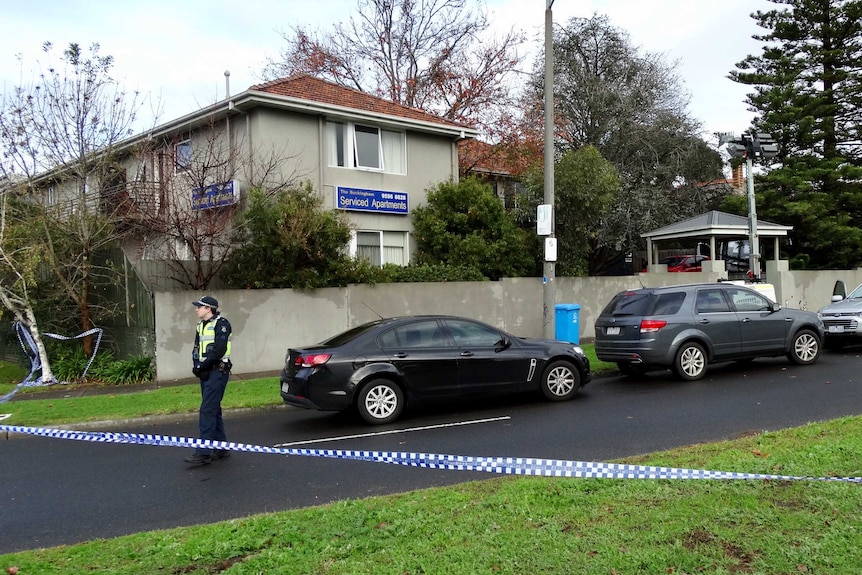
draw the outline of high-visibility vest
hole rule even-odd
[[[202,359],[207,358],[207,348],[214,343],[215,339],[216,329],[218,322],[221,317],[219,316],[206,321],[199,322],[196,328],[198,336],[198,349],[199,353],[198,357]],[[232,334],[230,334],[228,340],[225,353],[222,359],[225,360],[229,359],[231,351],[231,342]]]

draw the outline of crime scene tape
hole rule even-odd
[[[862,483],[862,477],[812,477],[754,473],[730,472],[623,464],[530,458],[468,456],[424,453],[278,448],[231,442],[204,440],[184,437],[114,432],[94,432],[7,425],[0,425],[0,432],[17,433],[53,438],[103,443],[148,445],[213,449],[298,456],[309,456],[375,462],[434,469],[483,472],[512,475],[583,478],[630,479],[748,480],[844,482]]]
[[[20,322],[16,321],[13,325],[20,345],[30,361],[31,367],[28,375],[8,393],[0,397],[0,404],[8,401],[19,391],[23,388],[57,384],[69,382],[59,382],[55,379],[47,380],[43,377],[35,378],[35,374],[43,369],[37,347],[32,336]],[[93,350],[81,375],[82,380],[93,363],[99,347],[103,331],[102,328],[94,328],[74,336],[64,336],[52,333],[44,333],[44,337],[65,341],[73,340],[92,335],[97,335]]]

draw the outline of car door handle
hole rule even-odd
[[[748,323],[752,321],[749,317],[747,317],[742,320],[743,323]]]
[[[709,319],[707,319],[703,318],[705,319],[700,319],[699,322],[701,324],[708,324],[710,323]]]
[[[395,354],[394,352],[394,356],[398,358],[405,358],[409,356],[407,355],[410,355],[405,352],[396,352]]]
[[[465,357],[471,357],[474,355],[473,352],[469,351],[462,351],[460,354],[460,356]]]

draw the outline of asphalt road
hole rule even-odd
[[[609,377],[596,379],[572,401],[556,404],[528,394],[487,403],[481,408],[463,404],[413,410],[393,425],[377,427],[364,426],[357,417],[284,408],[226,414],[226,428],[231,441],[267,446],[284,445],[307,448],[422,452],[486,456],[509,456],[601,461],[862,413],[862,385],[860,349],[847,349],[841,353],[826,353],[815,366],[798,367],[781,358],[714,367],[704,380],[692,383],[677,382],[669,373],[652,374],[636,379]],[[184,526],[320,504],[340,499],[359,498],[494,477],[484,473],[420,469],[380,463],[239,452],[206,466],[189,468],[182,460],[188,448],[107,444],[14,435],[0,443],[0,553],[73,543],[155,529]],[[196,419],[185,418],[155,420],[113,427],[115,431],[196,437]]]

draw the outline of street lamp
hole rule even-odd
[[[544,104],[545,109],[544,122],[544,206],[539,208],[546,212],[550,224],[545,241],[543,272],[543,328],[544,338],[555,338],[555,279],[556,239],[554,233],[554,111],[553,84],[554,77],[553,42],[552,29],[553,25],[552,8],[554,0],[546,0],[545,23]]]
[[[747,191],[749,207],[749,273],[751,278],[757,282],[760,278],[760,257],[757,230],[757,221],[754,190],[753,163],[755,159],[768,159],[776,156],[778,152],[778,146],[771,134],[764,132],[756,132],[752,133],[744,133],[741,138],[736,138],[735,134],[725,133],[719,134],[719,145],[725,145],[731,157],[744,158],[746,162]]]

